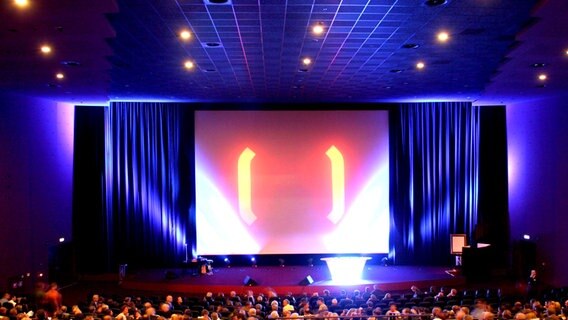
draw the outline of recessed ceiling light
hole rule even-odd
[[[313,61],[309,58],[304,58],[302,61],[302,63],[306,66],[310,65],[312,62]]]
[[[531,66],[535,68],[542,68],[546,66],[546,64],[544,63],[533,63]]]
[[[185,68],[190,70],[194,68],[194,66],[195,66],[193,62],[189,60],[188,60],[184,62],[184,66]]]
[[[58,79],[61,80],[65,78],[64,74],[62,73],[58,73],[54,76]]]
[[[545,81],[547,79],[547,75],[545,74],[540,74],[539,73],[538,78],[540,81]]]
[[[426,5],[430,7],[434,7],[439,6],[446,4],[447,1],[445,0],[427,0],[423,3]]]
[[[232,3],[228,0],[205,0],[205,4],[229,4]]]
[[[217,42],[206,42],[202,44],[204,47],[211,48],[216,48],[221,46],[221,43]]]
[[[80,62],[71,60],[65,60],[60,62],[61,64],[70,67],[78,67],[82,64]]]
[[[322,23],[318,23],[312,27],[312,32],[316,35],[320,35],[325,31],[324,26]]]
[[[190,31],[186,30],[182,30],[179,35],[182,40],[189,40],[191,38],[191,34]]]
[[[52,52],[52,48],[48,45],[42,45],[40,48],[40,49],[43,54],[48,54]]]
[[[438,32],[437,39],[441,42],[446,42],[449,38],[449,34],[446,32],[440,32],[439,34]]]
[[[419,62],[416,64],[416,68],[419,69],[424,69],[425,67],[425,63],[421,62]]]
[[[402,45],[402,48],[411,49],[415,49],[419,47],[419,45],[414,43],[409,43]]]
[[[25,7],[29,5],[29,1],[27,0],[14,0],[14,4],[19,7]]]
[[[568,55],[568,49],[566,49],[565,52],[566,55]]]

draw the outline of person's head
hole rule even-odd
[[[491,312],[485,311],[487,312],[483,312],[482,319],[483,320],[493,320],[495,319],[495,315]]]
[[[538,272],[534,269],[533,268],[530,272],[530,276],[532,277],[536,277],[537,273]]]
[[[248,315],[251,317],[256,317],[257,313],[257,309],[256,308],[252,308],[248,310]]]
[[[168,304],[164,303],[160,304],[160,310],[161,312],[165,312],[166,313],[170,311],[170,306]]]
[[[167,295],[166,297],[166,301],[167,303],[171,303],[173,302],[173,298],[172,295]]]
[[[121,307],[121,313],[125,315],[128,315],[129,313],[129,307],[126,305],[125,305]]]
[[[288,299],[284,299],[282,302],[283,306],[285,306],[289,305],[289,300]]]

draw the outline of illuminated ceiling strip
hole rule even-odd
[[[242,219],[250,226],[257,218],[252,209],[252,197],[251,190],[252,186],[251,177],[251,163],[256,154],[253,151],[247,147],[240,155],[238,161],[238,191],[239,213]]]
[[[332,223],[337,224],[344,214],[345,208],[345,188],[344,165],[344,159],[340,151],[333,145],[327,150],[326,154],[329,158],[331,162],[332,191],[332,198],[333,202],[332,206],[332,210],[327,217]]]

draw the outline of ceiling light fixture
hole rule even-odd
[[[191,37],[191,32],[187,30],[182,30],[179,35],[182,40],[189,40]]]
[[[54,76],[58,79],[61,80],[65,78],[64,74],[62,73],[58,73]]]
[[[425,67],[425,63],[421,62],[419,62],[416,64],[416,68],[419,69],[424,69]]]
[[[305,66],[307,66],[311,64],[312,62],[313,61],[309,58],[304,58],[302,61]]]
[[[29,5],[29,1],[27,0],[14,0],[14,4],[19,7],[27,7]]]
[[[441,32],[439,33],[438,33],[437,37],[438,41],[442,42],[446,42],[449,38],[449,34],[446,32]]]
[[[184,62],[184,67],[189,70],[193,69],[195,66],[193,62],[189,60],[188,60]]]
[[[42,45],[40,48],[40,49],[42,53],[47,55],[48,54],[52,52],[52,48],[48,45]]]
[[[412,43],[409,43],[402,45],[402,48],[409,49],[415,49],[419,47],[419,44]]]
[[[312,32],[316,35],[320,35],[325,31],[323,23],[318,23],[312,27]]]
[[[423,3],[427,6],[432,7],[440,6],[445,4],[448,2],[445,0],[427,0]]]

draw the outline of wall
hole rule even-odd
[[[48,266],[48,249],[57,245],[60,237],[71,240],[72,179],[73,159],[73,123],[74,110],[73,106],[39,99],[0,95],[0,242],[2,246],[0,253],[0,288],[4,288],[7,277],[28,272],[32,274],[46,273]]]
[[[514,104],[507,107],[508,160],[509,164],[509,205],[511,224],[511,239],[516,242],[524,234],[529,234],[532,241],[536,242],[537,266],[546,282],[558,286],[568,286],[568,260],[565,255],[568,250],[568,241],[566,237],[568,205],[568,130],[568,100],[557,98]]]

